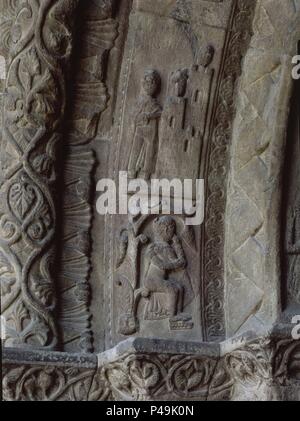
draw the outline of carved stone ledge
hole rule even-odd
[[[98,355],[98,365],[96,355],[22,351],[13,349],[5,349],[3,357],[3,400],[46,400],[97,401],[112,400],[117,401],[154,400],[193,400],[198,401],[235,400],[300,400],[300,341],[293,341],[289,335],[290,330],[288,326],[282,327],[278,326],[274,332],[256,339],[252,333],[219,344],[184,342],[167,340],[138,338],[126,340],[110,350]]]
[[[8,401],[83,401],[88,399],[88,395],[97,367],[97,358],[88,354],[82,355],[71,354],[55,352],[37,351],[22,351],[18,349],[6,348],[3,352],[3,359],[2,384],[3,394],[2,399]]]

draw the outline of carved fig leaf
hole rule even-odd
[[[27,215],[33,206],[36,199],[36,194],[34,190],[30,185],[26,184],[16,183],[12,187],[9,194],[9,201],[12,209],[15,215],[18,219],[22,221]]]
[[[40,61],[39,61],[36,50],[33,46],[29,51],[21,62],[20,65],[20,70],[19,74],[20,76],[20,80],[22,84],[24,89],[27,93],[31,90],[33,82],[33,78],[37,75],[40,75],[41,69]]]

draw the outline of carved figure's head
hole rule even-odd
[[[161,80],[159,73],[155,70],[150,69],[145,71],[142,81],[142,85],[144,90],[147,95],[153,96],[158,92],[160,88]]]
[[[213,46],[211,45],[207,45],[201,49],[199,53],[199,64],[204,67],[208,67],[211,63],[213,59],[215,51]]]
[[[155,234],[161,239],[164,241],[169,242],[171,241],[176,233],[176,224],[173,218],[169,216],[161,216],[163,217],[156,218],[153,223],[154,229]]]
[[[172,74],[171,81],[175,88],[175,95],[179,97],[183,97],[185,95],[186,91],[187,81],[189,76],[188,74],[188,70],[186,69],[179,69]]]
[[[95,17],[95,13],[96,14],[96,18],[101,19],[107,19],[111,17],[113,10],[113,2],[110,0],[93,0],[90,2],[94,4],[90,8],[88,4],[87,7],[87,11],[89,14],[89,18],[91,15],[91,18]]]

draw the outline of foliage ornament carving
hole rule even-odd
[[[5,362],[4,354],[3,396],[5,400],[88,400],[92,401],[109,400],[123,401],[150,400],[282,400],[282,395],[278,392],[282,387],[284,391],[292,384],[296,391],[300,389],[299,341],[293,341],[283,336],[263,337],[252,340],[223,355],[206,355],[206,352],[194,353],[167,352],[168,345],[161,341],[158,345],[159,350],[146,352],[146,343],[138,350],[125,351],[117,356],[118,352],[113,352],[111,359],[103,361],[99,355],[99,367],[90,363],[88,358],[80,357],[80,362],[73,365],[69,362],[64,366],[56,364],[52,361],[40,363],[23,363],[16,366],[16,355]],[[66,359],[71,358],[71,354],[63,354]]]

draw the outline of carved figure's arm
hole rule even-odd
[[[295,228],[297,215],[296,217],[291,218],[288,224],[287,241],[286,247],[286,251],[288,254],[295,255],[300,254],[300,238],[295,241],[297,242],[294,242],[293,235]],[[296,236],[297,238],[297,234],[296,232]]]
[[[150,120],[154,120],[160,118],[162,113],[162,107],[157,103],[155,108],[149,113],[146,113],[147,118]]]
[[[172,261],[165,261],[158,253],[156,249],[155,251],[155,245],[152,246],[150,253],[151,258],[153,263],[162,270],[169,271],[174,271],[179,269],[183,269],[186,265],[186,260],[183,249],[180,243],[180,240],[176,237],[177,238],[173,240],[173,245],[176,253],[178,257]]]
[[[187,263],[185,253],[182,246],[180,239],[176,236],[174,236],[173,241],[173,246],[175,251],[178,258],[177,263],[178,261],[177,269],[183,269],[185,268]]]
[[[127,253],[128,245],[128,235],[125,235],[123,232],[123,235],[120,235],[119,242],[119,246],[117,260],[117,261],[116,265],[118,269],[121,266],[125,259]]]

